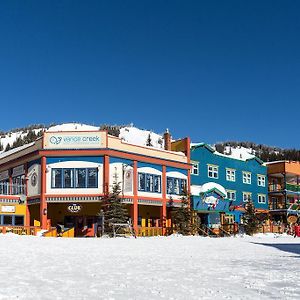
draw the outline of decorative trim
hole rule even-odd
[[[54,197],[47,197],[46,195],[46,202],[48,203],[52,203],[71,202],[98,202],[102,200],[103,198],[104,197],[96,196],[69,196],[63,197],[65,196],[59,197],[60,196]]]
[[[162,202],[160,201],[150,200],[138,199],[138,204],[149,205],[158,206],[162,206]]]

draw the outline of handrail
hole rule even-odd
[[[37,235],[37,232],[41,229],[40,227],[32,226],[24,226],[6,225],[0,225],[0,233],[1,233],[5,234],[9,232],[12,233],[19,235]]]

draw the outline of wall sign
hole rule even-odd
[[[8,213],[15,213],[15,209],[16,210],[15,206],[1,206],[1,212]]]
[[[101,132],[57,132],[53,133],[49,132],[44,134],[44,149],[82,149],[97,148],[104,147],[103,143],[105,139],[104,140],[105,133]]]
[[[24,165],[20,165],[20,166],[13,168],[12,177],[14,177],[25,174],[25,170]]]
[[[9,172],[7,169],[6,171],[0,172],[0,180],[5,180],[9,178]]]
[[[81,211],[82,207],[80,204],[72,203],[73,204],[69,204],[67,207],[68,211],[72,213],[79,213],[77,212]]]

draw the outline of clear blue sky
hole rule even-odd
[[[193,141],[204,141],[210,143],[227,140],[246,140],[278,146],[300,148],[299,130],[300,118],[300,1],[275,0],[243,1],[173,1],[123,1],[53,1],[6,0],[0,2],[0,92],[1,108],[0,129],[5,130],[34,123],[43,123],[75,121],[98,125],[104,123],[116,124],[133,123],[139,127],[161,132],[168,127],[175,137],[191,136]]]

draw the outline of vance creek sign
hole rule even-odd
[[[53,133],[49,132],[50,133],[45,133],[44,140],[44,149],[79,149],[100,148],[105,147],[105,132],[57,132]]]

